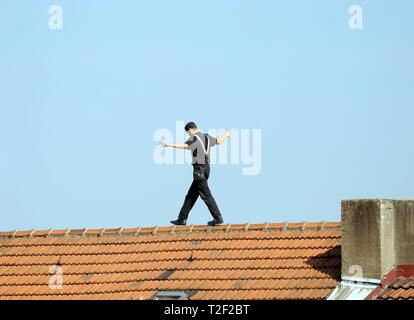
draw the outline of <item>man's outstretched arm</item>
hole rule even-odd
[[[159,144],[163,147],[171,147],[181,149],[188,149],[189,147],[189,145],[184,143],[185,144],[176,144],[168,143],[164,141]]]
[[[230,129],[229,131],[228,129],[222,136],[217,139],[217,144],[222,144],[229,136],[230,138],[231,133]]]

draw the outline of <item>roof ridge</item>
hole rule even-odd
[[[341,224],[338,222],[295,222],[273,223],[269,222],[253,224],[248,223],[240,224],[225,224],[213,227],[205,225],[171,226],[159,227],[161,226],[126,228],[105,228],[93,229],[89,228],[77,229],[59,229],[31,230],[19,231],[15,230],[11,231],[0,231],[0,239],[9,238],[55,237],[83,237],[122,236],[154,235],[165,234],[186,233],[201,232],[232,232],[265,231],[290,231],[294,230],[298,231],[339,229]]]

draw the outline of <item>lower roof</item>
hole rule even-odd
[[[380,284],[366,299],[391,300],[414,300],[414,265],[398,265],[388,272],[382,280]]]
[[[118,229],[48,230],[0,232],[0,299],[152,299],[161,291],[184,291],[190,299],[325,299],[340,280],[340,223],[267,223],[262,224],[225,225],[214,227],[200,226]]]

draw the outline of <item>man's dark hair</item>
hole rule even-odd
[[[185,126],[185,131],[188,131],[190,129],[197,129],[197,125],[193,122],[188,122]]]

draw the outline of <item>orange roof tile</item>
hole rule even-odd
[[[414,278],[399,277],[396,279],[380,293],[377,299],[384,300],[414,300]]]
[[[368,295],[367,300],[414,300],[414,265],[397,265],[386,274],[379,285]]]
[[[191,292],[190,299],[325,299],[340,280],[340,223],[297,223],[275,223],[224,225],[218,227],[200,226],[135,228],[60,230],[40,230],[0,232],[0,299],[150,299],[160,290],[182,290]],[[52,277],[50,268],[56,265],[60,266],[62,273],[62,287],[55,289],[48,286]]]

